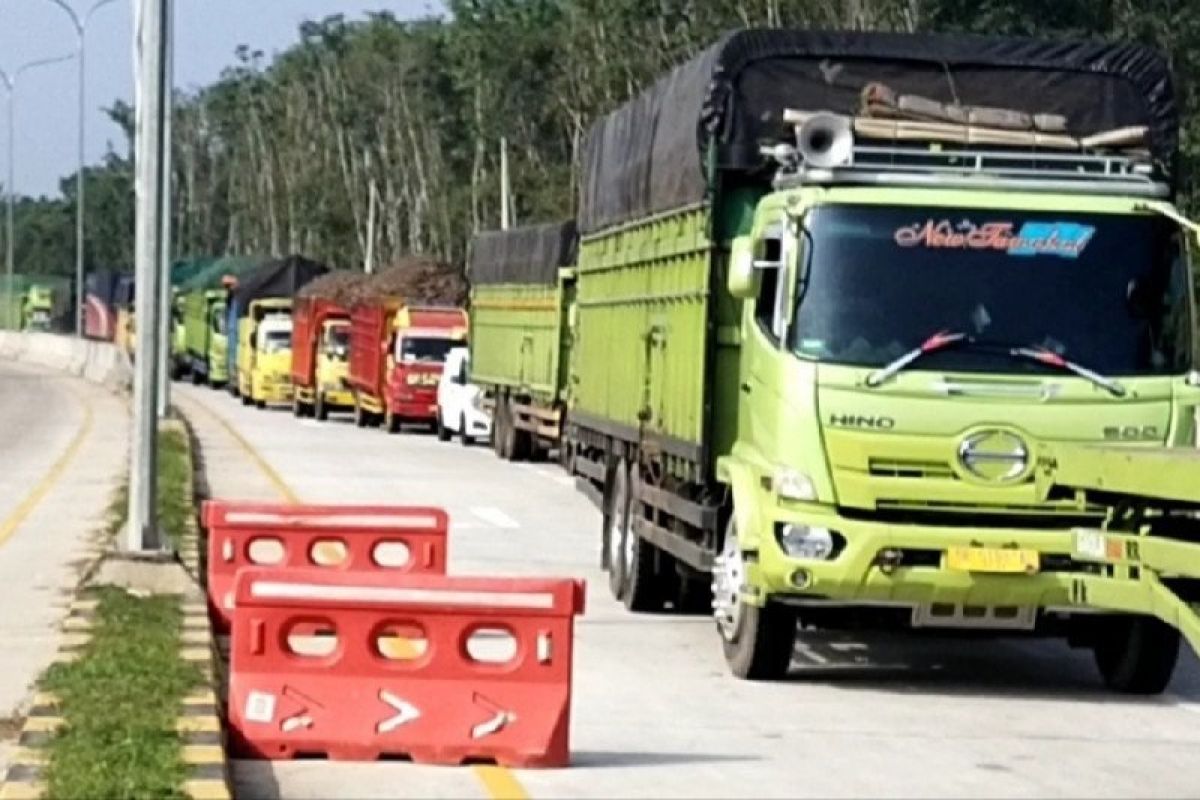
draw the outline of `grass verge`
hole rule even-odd
[[[184,696],[203,679],[198,669],[179,658],[182,613],[178,595],[139,597],[115,587],[98,587],[83,594],[98,601],[91,641],[78,661],[55,665],[43,676],[40,688],[57,696],[64,726],[50,742],[45,776],[47,796],[61,800],[104,798],[182,798],[186,771],[175,726]],[[160,431],[158,453],[158,518],[161,532],[174,544],[178,543],[194,510],[187,487],[193,476],[186,434],[177,430]],[[107,530],[115,534],[125,522],[129,487],[124,483],[116,492],[107,514]]]
[[[197,669],[179,659],[180,605],[176,596],[135,597],[118,588],[104,587],[87,592],[98,600],[92,641],[82,657],[73,663],[56,665],[43,677],[42,688],[57,695],[65,726],[51,742],[46,776],[47,796],[61,800],[103,798],[181,798],[185,771],[175,724],[184,695],[201,680]]]
[[[158,441],[158,496],[157,501],[160,530],[176,550],[186,528],[187,520],[196,513],[190,501],[191,493],[186,490],[193,479],[193,472],[186,432],[176,429],[160,431]]]

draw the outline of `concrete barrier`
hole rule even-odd
[[[40,366],[73,374],[117,393],[131,392],[133,371],[129,357],[112,343],[96,341],[55,334],[0,331],[0,359]]]

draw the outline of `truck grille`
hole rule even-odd
[[[872,476],[881,477],[923,479],[957,479],[957,476],[949,464],[945,462],[897,459],[884,459],[870,458],[869,463],[869,471]]]

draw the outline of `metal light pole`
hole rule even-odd
[[[19,66],[10,74],[0,68],[0,78],[6,91],[8,148],[7,149],[7,176],[5,190],[7,198],[6,221],[6,324],[9,329],[15,329],[14,310],[14,209],[15,187],[14,169],[15,137],[15,90],[20,76],[30,69],[69,60],[71,55],[61,56],[31,61]]]
[[[164,419],[169,415],[170,405],[172,345],[174,325],[172,303],[171,271],[172,265],[172,218],[171,214],[173,85],[174,71],[174,27],[173,0],[166,0],[163,5],[163,18],[162,67],[164,86],[162,96],[162,124],[161,207],[159,250],[161,258],[159,324],[160,332],[156,402],[158,419]]]
[[[85,163],[86,67],[86,28],[93,14],[99,9],[117,0],[98,0],[81,16],[63,0],[48,0],[67,14],[77,33],[78,87],[78,159],[76,213],[76,336],[83,336],[84,285],[84,253],[85,177],[84,173]]]
[[[163,178],[165,85],[167,80],[165,47],[169,0],[136,0],[135,41],[137,130],[135,142],[136,190],[136,304],[137,336],[133,399],[134,416],[127,532],[125,547],[127,551],[157,551],[164,546],[157,521],[157,373],[159,364],[161,289],[163,254],[162,193],[166,187]]]

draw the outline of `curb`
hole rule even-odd
[[[226,740],[218,699],[219,678],[218,657],[205,595],[201,586],[200,534],[197,517],[193,514],[187,518],[176,557],[195,581],[183,598],[181,608],[183,615],[180,643],[180,659],[196,665],[203,675],[203,683],[185,698],[175,727],[181,738],[182,757],[188,772],[183,788],[184,795],[195,800],[232,800]],[[165,425],[182,432],[189,463],[192,468],[192,479],[184,485],[188,505],[197,510],[195,494],[195,462],[191,432],[183,421],[172,420]]]

